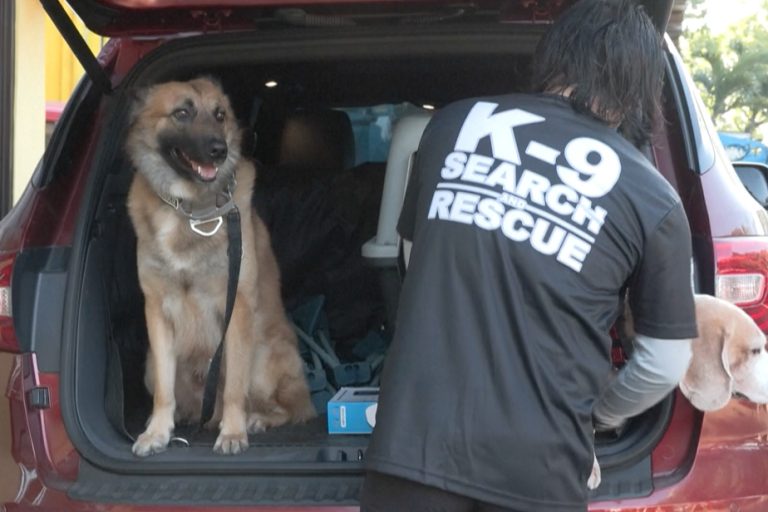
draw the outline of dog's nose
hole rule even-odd
[[[223,160],[227,155],[227,145],[223,140],[215,139],[210,142],[209,149],[209,154],[211,158],[215,161]]]

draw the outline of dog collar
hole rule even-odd
[[[216,200],[213,205],[208,207],[194,210],[187,210],[184,206],[181,198],[171,196],[162,192],[157,192],[160,199],[167,204],[185,216],[188,220],[191,230],[200,236],[210,237],[216,234],[223,224],[223,219],[235,206],[232,191],[236,183],[233,177],[232,183],[226,188],[222,194],[226,200],[222,206],[218,206]]]

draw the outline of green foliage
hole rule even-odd
[[[721,34],[714,34],[700,22],[705,10],[704,0],[693,0],[686,12],[686,18],[693,20],[685,31],[681,49],[705,103],[710,111],[719,130],[744,132],[754,135],[758,127],[768,122],[768,26],[764,15],[748,17]],[[763,13],[768,9],[768,0],[764,0]],[[690,28],[699,25],[698,29]]]

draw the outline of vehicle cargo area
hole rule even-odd
[[[195,38],[176,42],[145,58],[145,65],[127,78],[111,99],[111,113],[86,199],[75,255],[83,264],[76,274],[80,299],[71,326],[71,344],[64,349],[75,363],[69,373],[72,408],[64,413],[80,433],[72,438],[89,463],[109,471],[163,475],[272,474],[360,475],[369,436],[329,434],[325,403],[339,388],[387,385],[378,379],[396,320],[397,300],[403,269],[399,245],[391,236],[400,204],[384,190],[391,173],[407,177],[407,165],[419,139],[398,136],[398,124],[405,119],[428,120],[431,110],[459,98],[527,91],[530,56],[542,29],[534,26],[506,32],[437,29],[422,31],[418,37],[403,28],[384,38],[374,30],[335,37],[333,30],[310,37],[304,34],[277,46],[267,35],[208,36],[206,50],[196,51]],[[207,74],[220,80],[231,100],[243,129],[243,154],[257,161],[257,182],[252,202],[269,229],[282,276],[282,294],[288,317],[316,346],[299,335],[299,344],[318,417],[305,424],[279,427],[249,436],[250,448],[241,455],[226,457],[212,453],[216,430],[197,432],[197,425],[177,425],[169,450],[142,460],[131,454],[132,439],[142,432],[153,404],[144,384],[147,338],[143,298],[136,271],[136,239],[124,204],[133,172],[122,149],[132,90],[151,83],[192,78]],[[598,491],[603,498],[648,494],[650,487],[650,452],[661,437],[673,405],[672,397],[631,423],[621,435],[597,439],[605,483]]]

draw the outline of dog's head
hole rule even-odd
[[[128,153],[137,170],[145,175],[155,189],[168,195],[185,199],[195,198],[208,191],[220,191],[230,183],[240,156],[241,132],[229,100],[218,83],[213,79],[205,77],[185,82],[169,82],[151,86],[138,92],[131,111],[130,124],[126,145]]]
[[[696,311],[699,337],[692,342],[693,357],[689,368],[679,388],[696,408],[705,411],[718,409],[724,407],[732,395],[740,395],[756,403],[768,403],[768,353],[766,349],[766,337],[752,319],[740,308],[728,302],[710,296],[696,295]]]

